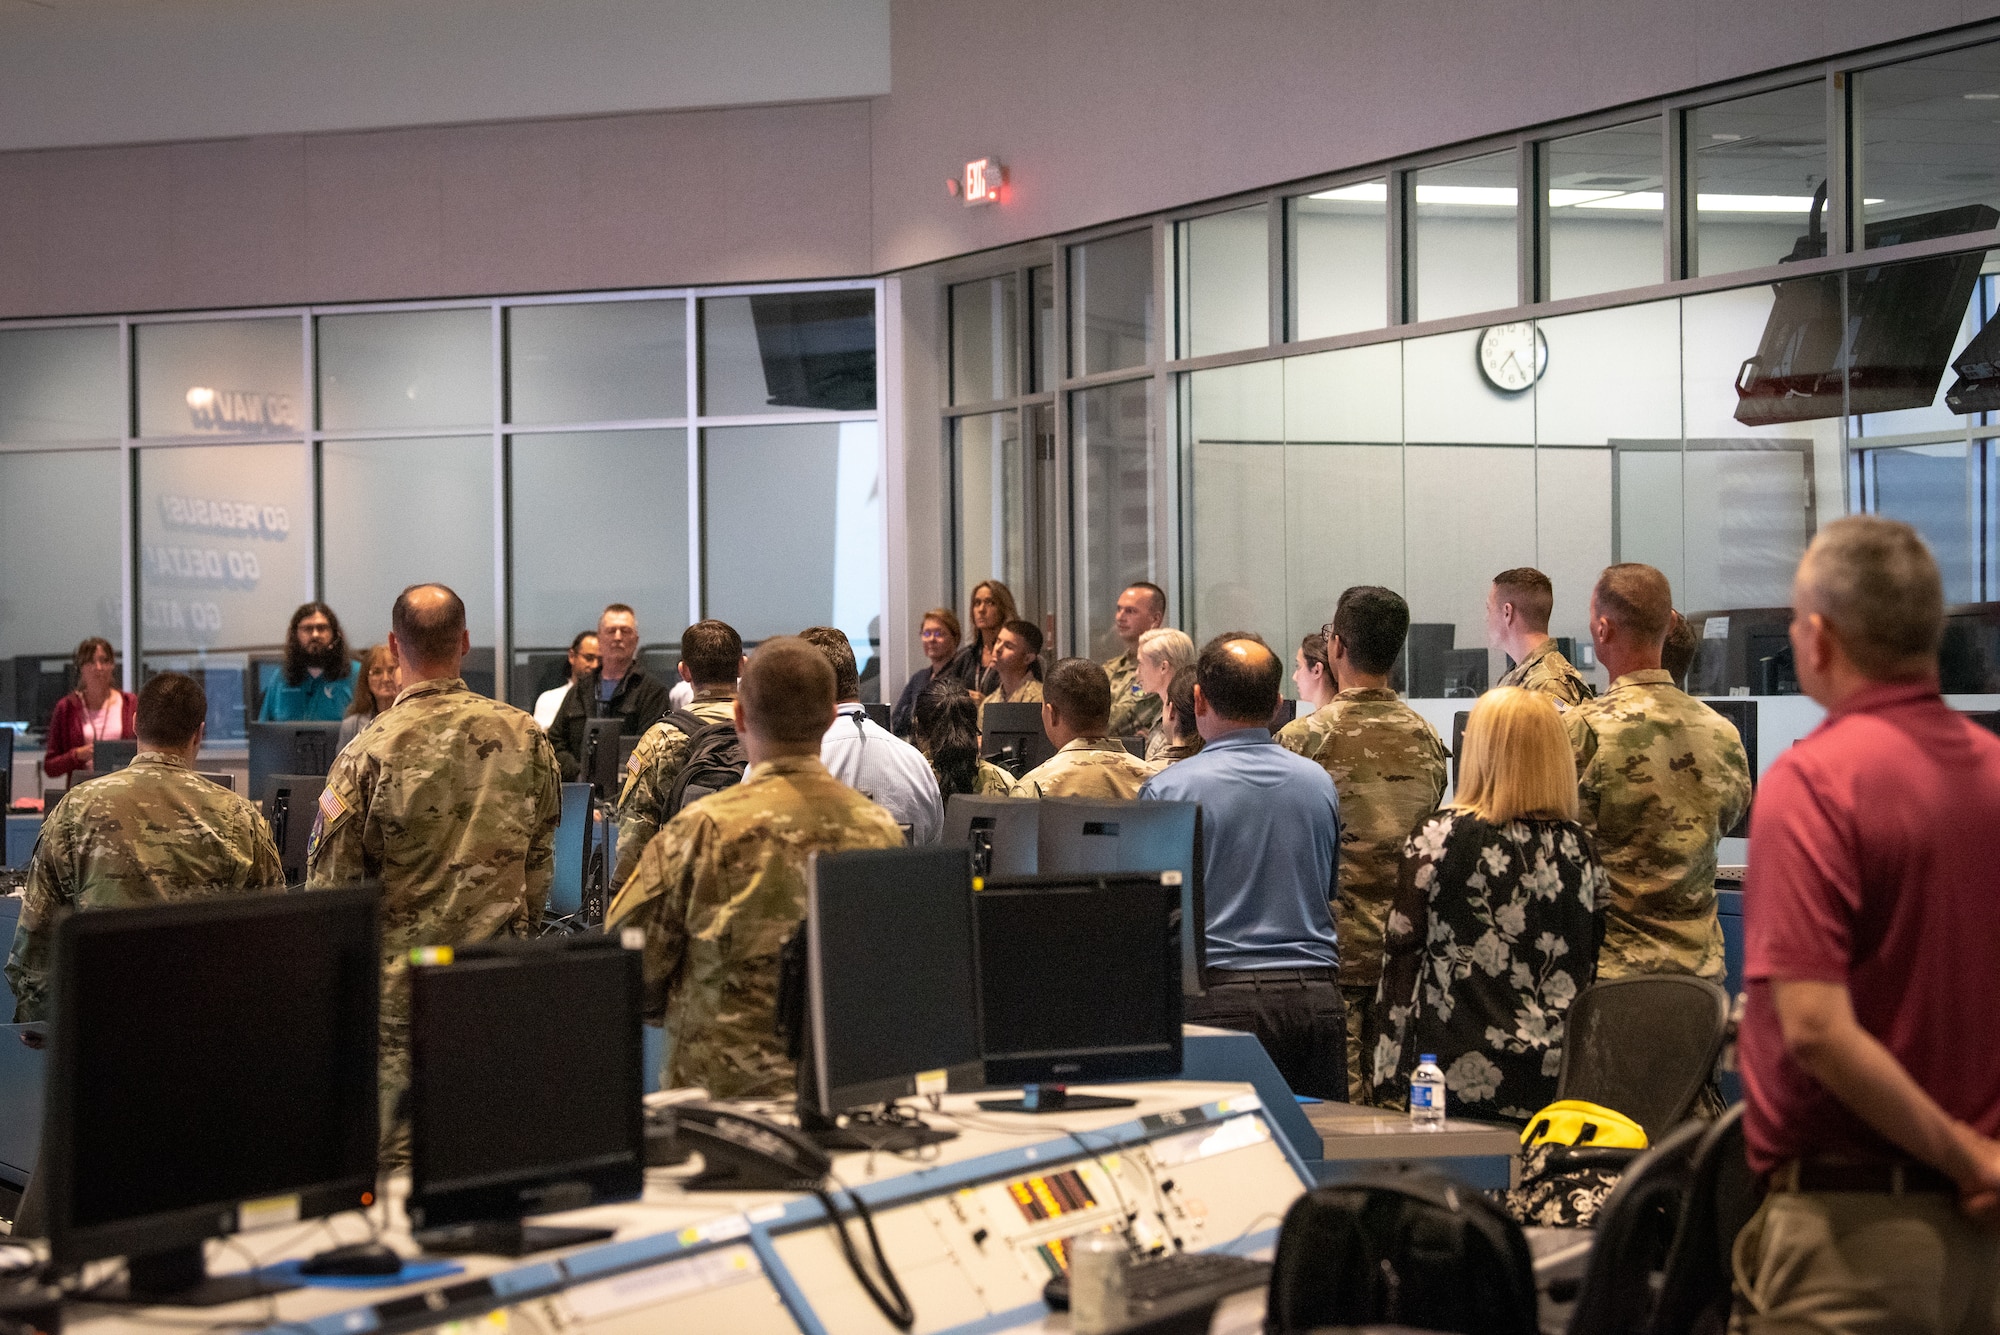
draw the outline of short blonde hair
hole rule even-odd
[[[1472,708],[1461,744],[1457,788],[1452,805],[1496,825],[1525,815],[1575,820],[1578,802],[1578,781],[1574,753],[1561,718],[1547,696],[1520,688],[1500,687],[1485,693]]]
[[[1137,641],[1136,652],[1150,663],[1174,671],[1194,665],[1195,647],[1190,637],[1179,629],[1160,627],[1143,632]]]

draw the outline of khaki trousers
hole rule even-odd
[[[1731,1330],[1742,1335],[1906,1335],[1989,1335],[2000,1330],[2000,1232],[1983,1230],[1964,1219],[1953,1196],[1940,1193],[1813,1193],[1773,1192],[1738,1237],[1733,1250],[1738,1304]]]

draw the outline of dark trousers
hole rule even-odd
[[[1255,1034],[1293,1092],[1338,1103],[1348,1100],[1346,1021],[1344,1002],[1333,969],[1210,970],[1206,978],[1206,995],[1184,998],[1184,1018],[1189,1022]]]

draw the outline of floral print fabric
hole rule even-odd
[[[1495,826],[1463,810],[1445,809],[1417,829],[1404,846],[1397,896],[1386,923],[1383,973],[1376,1000],[1378,1042],[1372,1055],[1377,1102],[1385,1106],[1406,1107],[1409,1078],[1422,1053],[1434,1053],[1445,1074],[1450,1115],[1522,1123],[1555,1098],[1567,1013],[1578,992],[1593,981],[1608,886],[1589,836],[1574,822],[1523,817]]]

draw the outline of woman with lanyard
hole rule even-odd
[[[77,676],[78,687],[62,698],[53,711],[48,728],[43,771],[50,777],[92,773],[94,744],[101,740],[128,740],[135,737],[136,698],[130,693],[116,688],[116,655],[112,645],[102,637],[88,637],[78,646],[73,660]]]
[[[951,663],[950,673],[980,697],[996,688],[998,681],[996,659],[999,633],[1006,623],[1018,618],[1015,600],[1007,586],[999,580],[987,579],[974,586],[970,599],[971,636]]]

